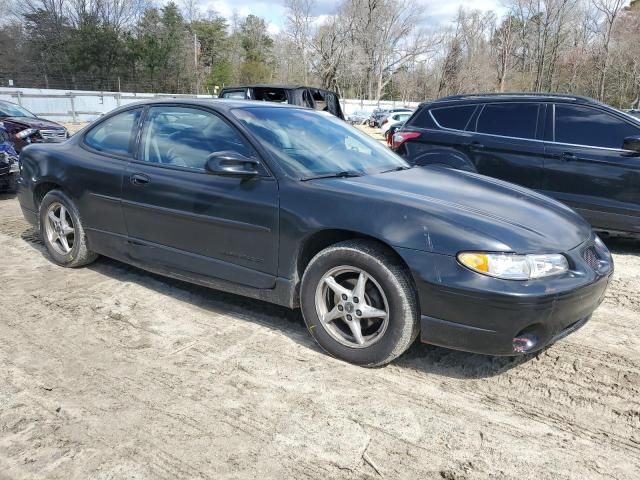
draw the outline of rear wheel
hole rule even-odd
[[[419,319],[415,290],[409,274],[396,258],[375,242],[367,241],[347,241],[332,246],[322,251],[311,260],[303,276],[301,290],[301,304],[303,315],[309,331],[322,348],[334,356],[355,364],[372,367],[388,363],[404,352],[415,339],[418,333]]]
[[[69,197],[60,190],[53,190],[46,194],[40,205],[40,228],[42,239],[54,262],[65,267],[79,267],[91,263],[96,259],[97,255],[88,249],[86,237],[80,216],[76,207]]]

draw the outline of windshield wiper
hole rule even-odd
[[[302,178],[301,181],[307,181],[319,179],[334,178],[349,178],[362,176],[362,173],[355,171],[342,171],[340,172],[332,173],[324,175]]]
[[[414,166],[410,165],[412,166],[401,166],[395,167],[391,169],[382,171],[382,172],[379,173],[386,173],[399,171],[406,170],[413,168]]]

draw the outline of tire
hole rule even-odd
[[[300,293],[301,310],[308,330],[319,345],[332,356],[360,366],[375,367],[389,363],[408,349],[419,333],[419,312],[416,291],[411,277],[405,266],[377,242],[366,240],[349,240],[331,246],[318,253],[309,263],[303,275]],[[364,299],[356,298],[360,276],[364,272]],[[386,316],[370,317],[370,315],[385,312]],[[334,314],[340,317],[323,322],[320,318],[330,319]],[[355,331],[353,324],[361,325]],[[349,293],[337,293],[350,289]]]
[[[9,176],[7,185],[5,191],[9,193],[16,193],[17,191],[17,182],[18,174],[14,173]]]
[[[74,268],[84,266],[91,263],[97,259],[98,255],[90,251],[87,244],[87,240],[80,215],[74,203],[66,194],[59,190],[52,190],[46,194],[40,205],[39,212],[39,221],[41,237],[54,263],[65,267]],[[51,212],[58,219],[65,217],[64,230],[62,222],[58,222],[57,231],[54,225],[55,222],[48,217]],[[63,245],[60,237],[63,232],[70,232],[65,234],[65,240],[67,248]]]

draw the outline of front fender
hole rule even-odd
[[[406,198],[403,205],[389,199],[390,194],[380,190],[379,195],[375,196],[354,182],[344,192],[330,187],[330,181],[322,181],[312,185],[286,181],[281,185],[280,214],[280,264],[282,276],[290,277],[295,268],[296,252],[305,239],[323,230],[348,232],[378,240],[395,249],[402,248],[451,255],[472,247],[490,251],[510,251],[509,246],[486,232],[492,231],[486,224],[492,221],[488,218],[478,218],[473,222],[469,221],[471,213],[462,209],[446,207],[438,203],[424,201],[418,198]]]

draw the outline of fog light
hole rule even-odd
[[[530,351],[535,348],[538,343],[538,338],[536,334],[530,333],[524,333],[513,339],[513,348],[514,352],[519,353],[526,353]]]

